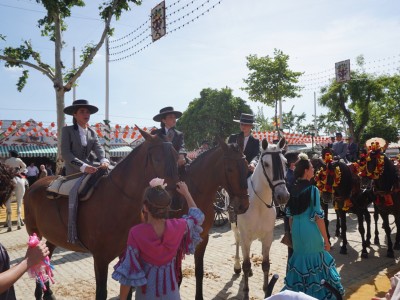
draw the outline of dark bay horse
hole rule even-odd
[[[358,230],[360,234],[362,241],[362,245],[361,258],[368,258],[368,253],[367,249],[371,244],[371,216],[368,208],[370,204],[374,202],[375,197],[372,190],[368,185],[363,187],[361,179],[359,175],[360,171],[359,164],[361,162],[349,164],[349,167],[352,172],[352,184],[351,201],[354,205],[351,210],[351,212],[357,215],[358,225]],[[375,244],[379,244],[376,214],[374,212],[375,224]],[[364,224],[364,220],[366,223],[366,230]]]
[[[341,254],[347,254],[347,234],[346,215],[348,208],[344,203],[351,203],[350,199],[352,188],[352,173],[349,167],[346,163],[339,161],[334,161],[331,154],[327,148],[322,151],[323,159],[323,164],[320,168],[316,170],[315,180],[321,194],[321,205],[324,211],[325,217],[325,222],[328,238],[330,239],[329,229],[328,228],[329,222],[327,218],[328,210],[328,203],[333,202],[338,221],[336,225],[336,235],[342,237],[342,243],[340,251]]]
[[[196,204],[205,213],[205,219],[203,223],[202,241],[197,247],[195,253],[196,298],[197,299],[203,299],[204,254],[208,243],[209,236],[208,234],[213,225],[214,217],[214,202],[216,194],[219,188],[222,187],[227,191],[230,197],[230,205],[237,214],[245,213],[249,205],[249,200],[247,188],[247,163],[240,147],[236,144],[227,144],[223,141],[219,139],[219,146],[206,151],[198,156],[187,168],[184,180],[187,184]],[[179,216],[187,212],[187,207],[178,215],[171,216]]]
[[[145,140],[142,144],[138,146],[105,177],[100,180],[91,198],[86,201],[79,203],[77,218],[78,237],[83,245],[67,243],[68,207],[68,199],[64,197],[56,199],[47,199],[46,194],[46,188],[54,178],[46,177],[36,182],[29,190],[24,202],[26,225],[28,234],[36,233],[41,237],[46,238],[51,255],[57,246],[77,252],[90,252],[93,256],[96,281],[96,299],[103,300],[107,299],[107,288],[108,266],[111,261],[122,253],[126,246],[126,242],[129,230],[132,226],[141,222],[142,218],[141,210],[143,193],[150,180],[156,177],[164,178],[168,184],[167,189],[175,191],[176,184],[179,180],[177,166],[178,155],[171,144],[140,130]],[[41,288],[37,286],[35,293],[36,299],[41,299]],[[49,298],[50,288],[45,293],[44,299]]]
[[[398,174],[396,168],[391,160],[387,156],[382,153],[382,149],[377,145],[372,145],[367,154],[365,168],[364,172],[361,174],[373,180],[373,190],[375,197],[375,206],[379,213],[383,221],[383,225],[387,238],[387,257],[394,258],[394,250],[400,250],[400,203],[399,180]],[[397,229],[394,247],[391,238],[391,231],[389,223],[389,214],[393,214]]]

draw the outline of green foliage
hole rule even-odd
[[[95,45],[92,43],[88,43],[90,44],[85,45],[80,56],[81,62],[83,63],[85,61],[95,48]]]
[[[265,117],[262,107],[258,107],[258,110],[256,115],[255,116],[255,120],[257,124],[257,127],[259,131],[273,131],[274,129],[273,122],[273,118],[269,119],[270,118]]]
[[[332,80],[331,84],[321,89],[321,96],[318,103],[323,106],[328,107],[330,111],[328,115],[337,121],[342,120],[347,124],[348,130],[347,134],[353,136],[355,141],[358,142],[368,123],[374,121],[370,118],[372,110],[378,104],[380,109],[383,107],[387,97],[388,91],[388,84],[391,80],[390,76],[384,75],[378,76],[360,71],[351,71],[351,80],[345,83],[338,83]],[[359,64],[363,65],[363,59],[361,55],[357,59]]]
[[[387,123],[382,120],[378,123],[376,123],[372,124],[372,122],[367,126],[360,139],[360,145],[364,145],[367,140],[374,137],[379,137],[385,139],[388,143],[395,142],[397,143],[399,139],[398,134],[398,130],[396,126]]]
[[[251,109],[240,97],[233,97],[231,88],[224,88],[220,90],[205,88],[200,93],[200,98],[195,99],[189,103],[189,106],[177,123],[177,128],[183,132],[185,136],[185,144],[188,149],[194,149],[198,147],[202,140],[206,140],[213,141],[218,136],[224,138],[228,137],[231,133],[239,132],[239,124],[233,121],[233,119],[239,119],[241,113],[252,113]]]
[[[296,85],[298,82],[298,78],[303,74],[300,72],[295,72],[290,70],[288,64],[289,56],[285,54],[280,50],[274,48],[274,57],[267,56],[258,58],[257,55],[249,55],[247,58],[247,66],[250,71],[248,78],[243,81],[248,85],[242,89],[248,92],[250,100],[263,103],[269,106],[275,106],[275,121],[277,118],[277,104],[280,100],[284,101],[285,98],[295,98],[300,96],[299,92],[302,88]]]
[[[283,113],[282,116],[283,126],[282,126],[285,132],[285,128],[289,133],[292,131],[297,131],[301,128],[302,124],[302,122],[306,120],[306,115],[307,114],[303,113],[299,115],[293,114],[294,105],[288,113]]]
[[[29,75],[29,71],[27,70],[23,70],[22,75],[19,79],[16,85],[17,85],[17,89],[20,93],[24,87],[25,86]]]

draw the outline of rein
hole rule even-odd
[[[267,173],[264,165],[262,161],[262,159],[265,155],[270,154],[270,155],[283,153],[281,151],[277,152],[269,152],[269,151],[263,153],[260,158],[260,162],[262,166],[263,172],[264,175],[268,182],[270,188],[272,192],[272,203],[270,204],[265,203],[257,193],[254,187],[254,186],[251,176],[250,179],[251,185],[254,192],[258,199],[265,205],[269,208],[277,207],[276,206],[273,201],[275,198],[275,188],[280,185],[285,184],[285,182],[283,178],[278,178],[277,181],[280,181],[274,185]]]

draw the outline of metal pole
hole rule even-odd
[[[74,83],[73,88],[73,101],[77,100],[76,99],[76,87]],[[75,71],[75,47],[73,47],[73,68]]]
[[[316,92],[314,92],[314,123],[315,135],[318,136],[317,118],[317,112],[316,108],[317,110],[316,99]]]
[[[105,48],[106,48],[105,52],[106,64],[106,89],[105,94],[106,92],[105,99],[105,121],[104,119],[105,127],[105,136],[104,134],[105,142],[104,147],[105,151],[105,155],[107,159],[110,159],[110,143],[111,129],[109,117],[109,44],[108,35],[106,35],[105,44]]]
[[[106,89],[105,110],[105,119],[108,120],[109,120],[109,44],[108,35],[107,35],[105,40],[106,50]]]
[[[283,123],[282,108],[282,100],[280,97],[279,102],[279,129],[278,136],[281,137],[281,130],[283,127]]]

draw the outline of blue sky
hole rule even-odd
[[[185,111],[192,100],[199,97],[200,91],[204,88],[220,89],[227,86],[233,89],[233,94],[246,100],[255,113],[260,106],[268,117],[273,115],[273,109],[249,100],[246,92],[240,90],[247,75],[246,56],[253,54],[260,56],[271,55],[276,47],[290,56],[290,66],[292,70],[306,72],[300,81],[305,87],[300,98],[283,102],[283,110],[288,111],[295,104],[295,114],[305,112],[310,122],[314,111],[313,94],[333,76],[335,62],[350,59],[354,68],[356,56],[363,54],[367,63],[367,71],[381,73],[394,71],[400,67],[400,1],[376,0],[329,1],[317,0],[282,0],[278,1],[262,0],[223,0],[215,8],[180,30],[166,36],[130,58],[110,63],[110,118],[113,124],[149,126],[158,125],[151,119],[163,106],[173,106],[178,110]],[[24,90],[19,94],[15,85],[21,73],[19,69],[6,69],[0,60],[0,120],[25,120],[32,118],[47,124],[56,120],[54,91],[48,78],[34,70],[30,71],[30,77]],[[25,39],[29,39],[44,61],[54,65],[53,44],[41,35],[36,25],[45,10],[33,0],[0,0],[0,33],[7,36],[7,43],[0,41],[1,50],[8,45],[17,46]],[[72,67],[72,46],[77,49],[76,57],[78,61],[80,49],[88,42],[97,43],[103,27],[96,8],[101,1],[90,0],[85,8],[75,8],[67,22],[69,29],[64,34],[63,62],[65,66]],[[99,113],[91,117],[92,124],[105,118],[105,52],[103,47],[79,80],[76,92],[78,98],[87,99],[100,108]],[[144,0],[141,7],[135,6],[118,21],[113,23],[115,30],[114,38],[118,39],[131,32],[148,20],[151,8],[161,1]],[[167,14],[188,4],[187,8],[169,17],[169,23],[205,2],[200,11],[216,4],[219,0],[180,0],[166,1],[166,6],[179,2],[167,9]],[[197,15],[196,13],[172,25],[168,29],[174,28]],[[71,92],[66,94],[66,105],[71,104],[73,96]],[[317,114],[326,112],[325,108],[317,107]],[[149,43],[149,38],[142,45]],[[68,116],[66,122],[71,122]]]

